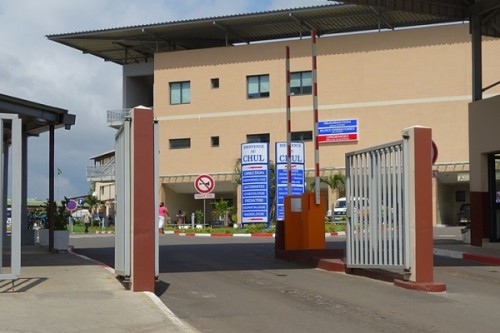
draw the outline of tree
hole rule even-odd
[[[232,211],[233,207],[229,205],[229,202],[221,198],[219,201],[215,200],[215,201],[211,203],[213,209],[212,212],[212,217],[217,220],[222,221],[224,221],[224,225],[227,225],[227,214],[228,214]]]
[[[337,191],[339,197],[344,197],[345,195],[345,175],[340,173],[338,173],[329,176],[325,178],[324,177],[320,178],[320,182],[322,182],[328,185],[332,191]]]
[[[89,207],[89,211],[91,212],[95,211],[96,208],[100,206],[103,202],[99,200],[96,196],[93,195],[93,191],[94,190],[90,189],[88,194],[84,200],[84,204],[85,204]]]

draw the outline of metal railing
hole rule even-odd
[[[119,110],[108,110],[107,113],[107,123],[109,127],[113,127],[117,128],[121,126],[126,118],[130,116],[130,109],[121,109]]]
[[[346,154],[346,187],[347,209],[347,267],[377,268],[400,268],[407,269],[409,264],[407,254],[409,250],[407,238],[408,221],[406,221],[404,211],[407,207],[407,188],[405,174],[407,170],[406,156],[407,152],[406,144],[404,140]]]
[[[102,165],[92,166],[87,166],[86,175],[87,173],[87,179],[115,180],[115,170],[116,168],[115,157],[112,157],[108,163]]]

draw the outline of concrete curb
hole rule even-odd
[[[165,234],[173,234],[178,236],[193,237],[222,237],[220,238],[229,237],[249,237],[258,238],[275,237],[275,233],[256,233],[252,234],[242,233],[237,233],[233,234],[229,233],[228,234],[224,233],[189,233],[178,231],[165,231],[164,235]],[[328,232],[330,233],[325,233],[325,237],[345,236],[345,232]]]
[[[470,253],[459,251],[448,250],[444,249],[434,248],[433,252],[434,255],[454,258],[467,260],[472,261],[480,262],[486,264],[500,266],[500,258]]]

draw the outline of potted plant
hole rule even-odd
[[[55,224],[54,225],[54,250],[59,251],[68,251],[69,235],[69,230],[67,229],[68,223],[69,212],[67,211],[65,203],[68,201],[66,200],[62,202],[60,207],[56,207],[56,211],[54,215]]]
[[[204,214],[202,210],[196,210],[194,213],[195,217],[195,221],[197,225],[199,225],[203,226],[204,222]]]
[[[48,200],[43,204],[43,209],[46,216],[49,216],[50,207],[53,207],[54,211],[54,250],[59,251],[67,251],[68,247],[69,239],[69,230],[67,230],[68,220],[69,213],[67,212],[65,204],[66,201],[62,201],[60,206],[57,206],[55,202],[51,206]],[[39,229],[39,244],[42,246],[49,246],[49,230],[47,224],[44,229]]]

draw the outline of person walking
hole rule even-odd
[[[84,232],[87,233],[88,233],[88,229],[90,225],[92,220],[92,216],[90,212],[88,211],[87,211],[84,213],[83,220],[85,228]]]
[[[177,216],[176,215],[177,219],[177,225],[180,226],[184,224],[185,224],[185,214],[181,211],[183,210],[179,210]]]
[[[168,208],[163,204],[165,203],[161,202],[159,207],[159,211],[158,216],[159,214],[159,219],[158,223],[159,233],[162,234],[164,233],[163,226],[164,228],[165,218],[169,217],[169,215]]]

